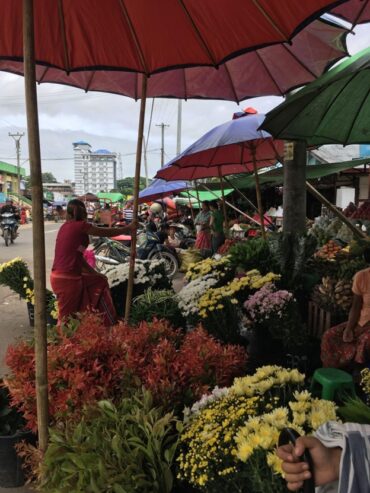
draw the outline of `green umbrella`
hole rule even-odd
[[[343,144],[370,143],[370,47],[351,57],[296,93],[290,96],[280,105],[268,113],[261,128],[269,132],[276,138],[288,140],[304,140],[308,146],[317,146],[325,144]]]

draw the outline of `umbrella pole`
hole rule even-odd
[[[199,193],[198,184],[196,180],[194,181],[197,198],[198,204],[199,209],[201,209],[201,205]]]
[[[223,178],[221,173],[221,169],[219,167],[218,173],[219,171],[220,186],[221,190],[222,202],[223,211],[224,219],[224,226],[227,234],[228,230],[228,219],[226,205],[225,201],[224,188],[224,183]]]
[[[368,238],[366,234],[350,222],[346,216],[341,212],[314,187],[306,180],[306,187],[309,192],[317,199],[326,206],[359,238],[364,239]]]
[[[260,184],[259,179],[256,160],[255,148],[253,146],[252,149],[252,155],[254,172],[256,184],[257,203],[261,224],[262,237],[266,240],[266,233],[264,223],[264,217],[262,203]]]
[[[137,146],[136,153],[135,178],[134,182],[133,199],[134,203],[133,210],[133,221],[137,222],[138,218],[138,200],[140,185],[141,159],[142,155],[144,125],[147,87],[147,78],[144,74],[142,77],[142,87],[140,109]],[[130,260],[129,267],[129,271],[125,309],[125,314],[124,318],[125,322],[129,321],[133,291],[133,287],[135,271],[136,242],[137,238],[137,232],[135,228],[131,234]]]
[[[46,280],[45,245],[43,206],[43,194],[41,170],[41,161],[39,127],[35,70],[34,43],[34,17],[33,0],[23,0],[23,37],[25,90],[30,168],[32,188],[33,248],[34,278],[35,313],[35,348],[36,382],[37,418],[39,449],[45,453],[48,443],[48,392],[47,369],[47,341],[46,318]]]
[[[191,201],[191,196],[188,190],[187,192],[189,203],[189,207],[190,209],[193,222],[195,218],[193,209]]]

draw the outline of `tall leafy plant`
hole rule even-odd
[[[274,258],[271,254],[268,242],[262,238],[253,238],[251,240],[240,242],[230,248],[228,255],[230,265],[243,270],[248,271],[254,269],[258,269],[262,275],[270,271],[275,272]]]

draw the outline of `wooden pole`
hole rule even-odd
[[[255,148],[253,146],[251,149],[252,153],[253,165],[254,172],[256,184],[256,189],[257,203],[259,214],[261,225],[262,238],[266,239],[266,233],[264,223],[264,216],[262,202],[261,192],[258,172],[257,167],[255,152]]]
[[[226,177],[224,177],[224,179],[231,187],[235,189],[235,191],[255,210],[258,214],[258,209],[254,203],[236,186],[235,186],[233,182],[232,182]]]
[[[226,230],[226,235],[228,232],[228,219],[226,205],[225,201],[224,188],[224,183],[223,178],[221,173],[221,169],[219,167],[218,171],[220,182],[221,193],[222,199],[222,203],[224,219],[224,226]]]
[[[48,443],[48,392],[47,369],[47,341],[46,318],[46,280],[44,224],[43,209],[43,194],[41,170],[41,161],[38,112],[35,67],[34,40],[34,17],[33,0],[23,0],[23,37],[25,90],[30,167],[32,190],[33,247],[34,279],[35,313],[35,344],[36,378],[37,415],[39,449],[45,453]]]
[[[284,150],[283,183],[283,233],[304,234],[306,231],[306,198],[307,194],[306,187],[306,166],[307,156],[305,143],[300,140],[295,142],[285,142]]]
[[[195,187],[197,198],[199,210],[201,209],[201,205],[199,193],[198,185],[196,180],[194,181]]]
[[[133,219],[136,223],[138,219],[138,204],[140,185],[141,161],[143,142],[143,137],[145,117],[146,96],[147,90],[147,78],[144,74],[142,77],[142,87],[140,109],[137,146],[136,153],[136,159],[135,174],[133,196]],[[137,236],[137,231],[133,230],[131,234],[131,239],[129,273],[125,309],[125,322],[129,321],[131,306],[133,291],[133,286],[135,270],[136,244]]]
[[[187,193],[189,202],[189,207],[190,209],[193,222],[194,222],[194,218],[195,219],[193,207],[192,208],[191,196],[188,190],[187,189]]]
[[[315,188],[308,182],[306,180],[306,187],[309,192],[335,214],[354,234],[360,238],[364,239],[368,238],[366,234],[360,230],[348,220],[348,218],[332,204]]]
[[[245,217],[252,222],[253,222],[258,225],[259,225],[259,222],[254,219],[250,216],[244,212],[242,211],[234,205],[226,200],[225,201],[226,205],[227,205],[233,209],[237,212]],[[218,199],[218,196],[208,187],[204,184],[203,183],[203,187],[209,192],[214,195],[215,198]]]

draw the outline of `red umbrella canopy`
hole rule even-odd
[[[157,172],[156,177],[168,180],[190,180],[249,172],[254,171],[254,161],[258,168],[266,167],[276,163],[283,156],[283,140],[274,140],[268,132],[258,130],[266,115],[258,114],[245,114],[247,115],[227,122],[212,129],[172,160],[163,168]]]
[[[180,0],[70,0],[34,0],[35,34],[35,62],[45,66],[59,68],[69,72],[91,69],[124,70],[143,73],[150,75],[164,70],[187,66],[217,66],[232,57],[255,48],[289,40],[311,19],[340,3],[327,0],[311,0],[307,2],[294,2],[288,0]],[[0,58],[18,60],[23,57],[22,36],[22,0],[1,0],[0,5]]]
[[[293,88],[310,82],[323,73],[328,66],[347,54],[346,41],[347,29],[328,20],[321,19],[312,22],[294,37],[291,44],[281,43],[246,53],[224,63],[217,69],[213,67],[192,67],[175,69],[154,74],[148,80],[147,97],[174,97],[184,99],[198,98],[207,99],[224,99],[238,102],[249,97],[284,94]],[[123,95],[137,99],[141,98],[142,75],[133,72],[89,70],[69,73],[57,68],[38,65],[36,69],[36,77],[39,83],[57,83],[69,85],[89,91],[101,91]],[[23,75],[23,62],[11,60],[0,60],[0,70]]]
[[[370,0],[349,0],[349,1],[333,9],[332,13],[344,19],[354,25],[363,23],[370,22]]]

